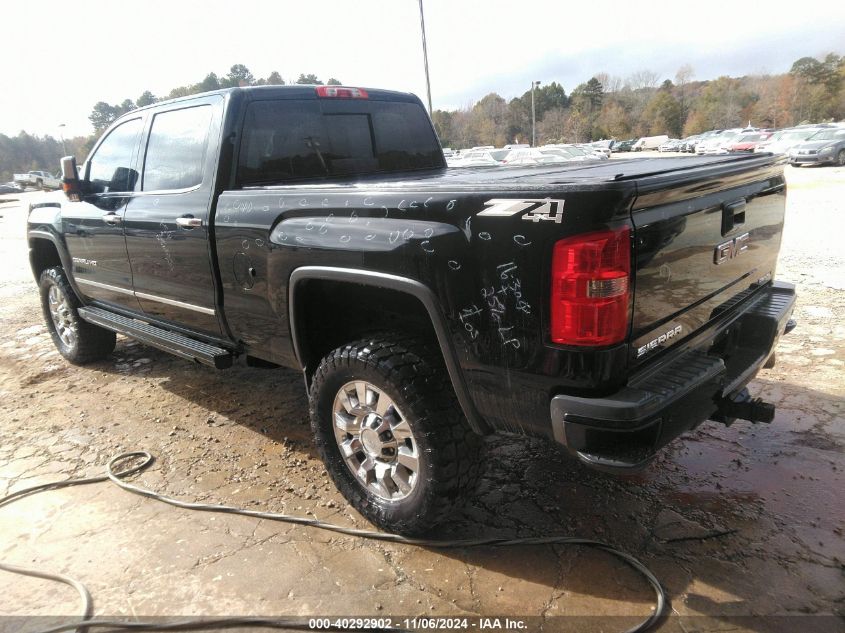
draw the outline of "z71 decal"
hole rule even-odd
[[[491,199],[485,203],[486,209],[477,215],[487,217],[510,217],[524,212],[523,220],[535,222],[546,221],[552,221],[559,224],[562,222],[563,214],[564,200],[547,199],[526,199],[522,200],[508,199]]]

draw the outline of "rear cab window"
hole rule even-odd
[[[277,184],[294,180],[324,179],[333,177],[437,169],[446,167],[441,148],[425,111],[418,103],[385,100],[274,99],[249,102],[246,108],[238,162],[238,181],[241,186],[257,186]]]

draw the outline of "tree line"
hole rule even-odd
[[[534,89],[537,144],[557,142],[583,142],[609,138],[622,139],[665,134],[677,138],[710,130],[744,126],[749,122],[756,127],[780,128],[803,123],[845,119],[845,57],[830,52],[824,58],[802,57],[794,62],[789,72],[776,75],[754,75],[735,78],[723,76],[713,80],[695,81],[693,67],[682,65],[672,78],[661,82],[658,74],[645,70],[624,78],[601,73],[578,85],[567,95],[561,85],[554,81]],[[495,92],[488,94],[471,106],[456,110],[435,110],[431,115],[443,146],[461,148],[483,145],[502,146],[509,143],[530,143],[532,138],[531,89],[508,101]]]
[[[130,111],[156,102],[229,87],[260,85],[282,85],[286,83],[278,71],[273,71],[265,78],[256,78],[244,64],[234,64],[226,75],[220,76],[211,71],[200,82],[173,88],[168,94],[158,97],[147,89],[135,101],[128,98],[119,103],[111,104],[104,101],[96,102],[89,117],[94,132],[90,135],[58,140],[51,136],[35,136],[22,131],[14,138],[0,133],[0,183],[10,181],[14,173],[35,170],[46,170],[54,174],[58,169],[59,159],[65,155],[75,155],[81,160],[88,154],[103,131],[120,116]],[[323,81],[314,74],[302,74],[291,83],[324,85]],[[325,85],[342,85],[339,80],[333,77],[326,80]]]
[[[822,58],[802,57],[794,62],[789,72],[776,75],[753,75],[736,78],[723,76],[713,80],[695,81],[693,67],[683,64],[672,79],[660,80],[660,75],[644,69],[625,78],[599,73],[574,88],[569,95],[556,80],[534,89],[537,143],[582,142],[604,138],[626,138],[664,134],[679,137],[714,129],[737,127],[750,122],[755,126],[777,128],[801,123],[845,119],[845,57],[831,52]],[[222,77],[211,71],[200,82],[177,87],[159,98],[147,89],[139,97],[112,104],[102,101],[95,104],[89,117],[94,131],[91,135],[59,140],[51,136],[36,136],[22,132],[13,137],[0,134],[0,182],[11,180],[13,172],[41,169],[56,172],[61,155],[86,156],[101,133],[118,117],[133,109],[163,100],[234,86],[286,84],[278,70],[263,78],[256,78],[244,64],[236,64]],[[456,148],[531,142],[532,120],[530,89],[509,101],[492,92],[469,107],[453,110],[435,110],[431,115],[442,145]],[[324,84],[315,74],[300,74],[294,84]],[[333,77],[324,82],[328,85],[342,84]]]

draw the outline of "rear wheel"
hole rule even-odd
[[[845,166],[845,149],[838,151],[836,162],[838,166]]]
[[[58,351],[69,361],[75,364],[83,364],[104,358],[113,351],[116,343],[116,333],[86,322],[79,317],[78,310],[80,304],[61,267],[53,267],[41,272],[39,286],[43,313],[47,327]]]
[[[474,487],[480,468],[481,439],[471,431],[462,414],[439,356],[430,352],[431,345],[418,339],[398,334],[386,334],[360,340],[336,349],[322,360],[315,374],[310,394],[311,422],[317,448],[331,477],[342,494],[363,516],[381,528],[397,533],[418,534],[443,521]]]

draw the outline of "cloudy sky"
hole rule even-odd
[[[418,0],[237,0],[174,0],[127,4],[87,0],[55,2],[48,0],[37,3],[11,2],[2,9],[3,90],[0,94],[0,133],[17,134],[20,130],[57,136],[62,122],[66,136],[91,133],[87,117],[97,100],[117,103],[148,90],[161,96],[174,87],[199,82],[210,70],[224,76],[232,64],[243,63],[259,78],[277,69],[286,81],[311,72],[324,80],[333,75],[348,85],[380,87],[413,92],[425,100]],[[424,0],[433,104],[436,109],[466,106],[492,90],[508,98],[524,93],[532,80],[560,82],[568,92],[600,71],[624,77],[645,68],[671,79],[681,64],[692,64],[696,79],[787,71],[796,58],[833,51],[845,55],[845,2],[833,0],[811,2],[685,1],[681,0],[565,2],[561,0]]]

